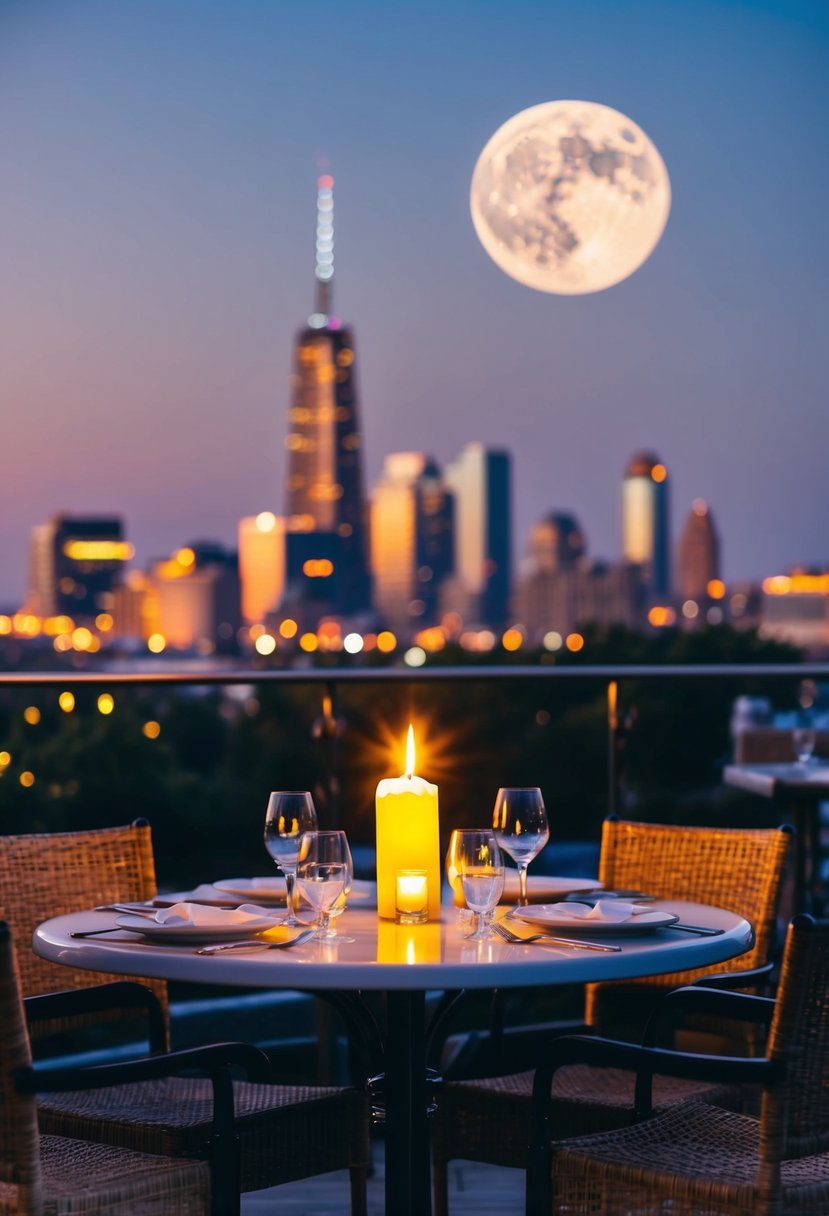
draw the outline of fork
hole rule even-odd
[[[220,943],[206,946],[197,949],[193,952],[200,955],[211,955],[227,950],[259,950],[284,949],[307,942],[316,932],[316,928],[307,928],[290,939],[285,941],[270,942],[261,940],[246,939]]]
[[[546,943],[566,946],[577,949],[582,949],[603,952],[621,952],[622,946],[596,943],[573,938],[556,937],[545,933],[535,933],[525,937],[516,934],[501,922],[496,922],[492,927],[495,933],[505,941],[514,944],[526,944],[541,941]]]

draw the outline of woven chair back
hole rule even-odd
[[[720,906],[746,918],[753,925],[756,939],[753,948],[735,959],[713,966],[656,977],[640,983],[669,987],[690,983],[703,976],[729,970],[744,970],[764,965],[774,940],[778,904],[791,844],[791,832],[781,829],[724,829],[709,827],[685,827],[610,819],[603,824],[599,872],[600,881],[609,889],[639,889],[665,900],[685,900]],[[590,1024],[600,1024],[599,993],[609,985],[588,985],[586,1016]]]
[[[151,899],[157,891],[151,832],[148,823],[141,821],[121,827],[75,832],[0,837],[0,915],[9,923],[16,941],[23,944],[19,951],[20,977],[24,996],[95,985],[126,977],[85,971],[51,963],[35,955],[29,945],[36,925],[49,918],[109,903]],[[141,980],[156,992],[167,1012],[167,987],[161,980]],[[65,1025],[52,1024],[38,1028],[39,1034],[63,1029]]]
[[[775,1164],[787,1159],[825,1153],[829,1148],[829,920],[815,921],[806,916],[798,916],[789,927],[783,958],[774,1017],[769,1035],[767,1055],[784,1064],[784,1081],[764,1095],[761,1122],[762,1158]]]
[[[23,1009],[17,963],[8,924],[0,920],[0,1080],[0,1182],[17,1186],[17,1211],[21,1213],[39,1213],[41,1209],[41,1187],[39,1141],[35,1099],[33,1095],[20,1095],[15,1090],[12,1078],[14,1070],[31,1064],[31,1053]]]

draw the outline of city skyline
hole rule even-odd
[[[23,599],[29,530],[57,513],[122,515],[140,565],[202,536],[234,546],[238,520],[266,509],[281,513],[287,473],[284,445],[292,346],[313,301],[313,190],[322,166],[338,179],[337,311],[358,333],[366,490],[378,483],[386,454],[425,451],[444,466],[470,441],[513,452],[514,555],[518,564],[534,524],[554,510],[576,515],[594,557],[617,558],[622,548],[620,487],[626,460],[640,448],[658,452],[672,478],[673,542],[694,499],[707,499],[719,523],[725,578],[760,578],[798,564],[826,563],[820,457],[829,435],[825,406],[826,356],[818,334],[828,266],[818,207],[828,174],[819,144],[826,98],[827,21],[815,4],[691,4],[586,4],[575,13],[563,5],[410,5],[393,14],[357,3],[338,32],[337,55],[322,54],[334,5],[318,5],[316,23],[299,7],[188,3],[109,6],[82,0],[72,6],[8,4],[0,15],[0,147],[8,173],[0,238],[6,288],[0,301],[5,348],[0,370],[8,444],[0,513],[0,602]],[[674,212],[651,260],[625,284],[577,301],[542,296],[507,280],[478,246],[468,215],[469,176],[477,154],[496,126],[524,106],[558,96],[585,96],[617,106],[641,123],[666,159],[674,190]],[[542,48],[577,48],[588,33],[593,42],[551,66]]]

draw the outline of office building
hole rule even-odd
[[[586,553],[586,544],[583,533],[574,516],[559,512],[552,512],[537,522],[531,532],[524,568],[526,573],[549,573],[574,567]]]
[[[262,512],[257,515],[241,519],[238,526],[239,570],[242,618],[248,624],[260,624],[279,607],[285,587],[285,521],[271,512]]]
[[[528,640],[533,644],[540,644],[548,633],[555,632],[563,638],[590,625],[605,628],[616,623],[639,629],[645,616],[645,590],[641,566],[629,563],[615,565],[587,558],[585,537],[576,519],[566,513],[550,513],[533,527],[513,602],[513,617],[524,629]]]
[[[506,451],[488,450],[478,442],[466,446],[454,462],[447,466],[444,477],[446,485],[453,495],[455,515],[454,577],[446,583],[445,604],[459,611],[468,623],[477,622],[496,627],[506,623],[511,589],[511,504],[510,457]]]
[[[433,621],[438,610],[438,595],[441,584],[451,572],[453,563],[453,499],[444,486],[436,463],[420,453],[404,452],[386,456],[382,477],[373,490],[371,513],[371,559],[375,607],[383,622],[403,636]]]
[[[716,584],[720,579],[720,551],[719,538],[711,512],[704,499],[695,499],[687,517],[677,545],[676,558],[676,594],[682,602],[704,603],[709,597],[712,583]]]
[[[149,574],[144,613],[145,629],[160,639],[166,649],[191,650],[206,656],[216,652],[235,653],[238,644],[237,637],[240,624],[240,593],[237,556],[212,542],[196,542],[179,550],[168,559],[154,564]]]
[[[623,553],[625,562],[640,565],[651,602],[664,602],[670,594],[669,480],[667,468],[652,452],[641,452],[634,455],[626,468],[622,490]]]
[[[354,335],[330,312],[333,274],[333,179],[325,175],[318,180],[316,266],[316,309],[297,337],[287,438],[288,472],[286,495],[286,582],[293,597],[310,591],[302,569],[308,561],[331,562],[333,566],[323,589],[314,583],[315,599],[327,604],[329,609],[344,615],[367,611],[371,600]]]
[[[109,606],[109,597],[134,553],[133,546],[124,540],[122,521],[116,517],[81,517],[59,514],[33,530],[30,545],[29,590],[27,603],[31,610],[41,616],[67,615],[74,620],[89,621]]]

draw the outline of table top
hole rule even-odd
[[[773,798],[783,795],[820,796],[829,792],[829,764],[819,762],[806,764],[790,763],[756,764],[751,763],[727,765],[723,771],[723,779],[726,784],[765,797]]]
[[[411,927],[380,920],[375,911],[351,907],[335,922],[339,940],[329,943],[313,941],[285,950],[224,952],[208,956],[195,953],[196,945],[151,942],[126,930],[95,938],[72,939],[69,933],[115,925],[114,913],[87,911],[54,918],[38,927],[33,939],[34,952],[52,961],[73,967],[123,974],[243,987],[312,990],[343,990],[414,991],[430,989],[517,987],[642,977],[716,964],[743,953],[753,945],[752,925],[736,914],[706,905],[672,901],[654,905],[675,913],[686,923],[724,930],[719,936],[703,937],[669,928],[589,939],[622,945],[620,953],[603,953],[550,944],[510,945],[497,938],[480,942],[468,941],[455,909],[444,909],[441,921]]]

